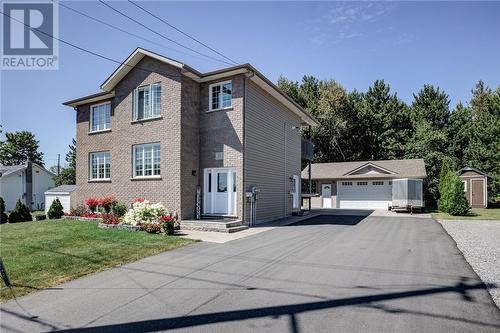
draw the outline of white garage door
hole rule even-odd
[[[339,208],[364,209],[387,209],[391,205],[392,197],[392,185],[386,180],[357,180],[355,181],[343,181],[338,183],[338,188]]]

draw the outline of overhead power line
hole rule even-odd
[[[173,29],[187,37],[203,46],[219,55],[235,64],[237,64],[237,62],[228,57],[221,53],[204,43],[192,36],[186,33],[180,29],[171,24],[165,20],[159,17],[150,11],[141,6],[135,2],[131,0],[127,0],[133,5],[157,19]]]
[[[1,14],[29,28],[60,42],[64,44],[72,47],[81,51],[92,55],[109,61],[115,63],[139,70],[147,73],[151,73],[152,71],[148,69],[142,68],[136,65],[135,66],[127,64],[121,61],[116,60],[112,58],[105,56],[94,51],[89,50],[67,41],[56,37],[37,28],[30,27],[29,25],[24,22],[12,17],[4,12],[0,11]],[[174,76],[164,72],[156,72],[170,78],[177,79],[181,76]]]
[[[220,62],[228,65],[232,65],[234,64],[228,62],[205,54],[194,49],[184,45],[162,34],[147,26],[126,14],[117,9],[105,2],[101,0],[99,0],[99,2],[117,13],[124,17],[125,17],[130,20],[148,30],[161,37],[171,42],[192,52],[196,53],[200,55]]]
[[[66,5],[61,2],[58,2],[59,5],[71,11],[87,18],[116,30],[134,37],[150,43],[169,50],[182,53],[183,54],[198,58],[199,59],[207,60],[213,62],[213,60],[208,59],[199,57],[195,55],[190,54],[186,52],[171,48],[139,35],[138,35],[116,26],[108,23],[97,18],[91,16],[83,12],[73,8]]]

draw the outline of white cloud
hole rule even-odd
[[[363,30],[367,25],[375,23],[387,16],[397,5],[395,2],[337,2],[330,5],[325,15],[315,21],[311,28],[311,43],[317,45],[321,45],[328,42],[336,44],[342,41],[351,39],[363,36]]]

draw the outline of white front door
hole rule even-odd
[[[205,214],[226,215],[236,215],[236,173],[233,169],[223,168],[214,168],[212,169],[205,169],[204,174],[204,208],[203,210]]]
[[[298,209],[299,207],[299,176],[295,175],[293,175],[292,184],[292,193],[293,209]]]
[[[322,184],[322,207],[325,208],[332,208],[332,201],[331,197],[332,191],[332,185],[330,184]]]

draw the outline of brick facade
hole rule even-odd
[[[238,74],[218,80],[208,82],[198,83],[182,73],[180,68],[149,57],[144,57],[114,88],[115,96],[109,100],[111,104],[111,123],[110,130],[98,133],[89,133],[90,104],[78,105],[77,110],[77,180],[76,201],[79,205],[88,197],[114,196],[125,203],[131,203],[135,198],[142,197],[152,202],[162,202],[168,209],[177,211],[182,219],[190,219],[194,217],[196,192],[197,186],[201,186],[201,194],[203,195],[204,168],[230,167],[236,171],[236,212],[239,218],[244,219],[245,205],[244,193],[246,189],[244,169],[245,125],[245,93],[249,80],[244,74]],[[133,145],[159,142],[161,146],[161,179],[133,179]],[[133,121],[133,90],[141,85],[161,83],[161,117],[142,121]],[[209,112],[209,86],[215,82],[232,80],[232,108]],[[110,151],[110,181],[89,181],[89,164],[90,152]],[[287,160],[292,159],[287,163],[291,168],[287,173],[300,175],[300,138],[292,131],[287,141],[287,147],[290,151]],[[293,124],[297,122],[296,118],[290,117],[287,110],[285,118]],[[277,205],[277,213],[271,216],[281,216],[284,208]],[[282,112],[283,106],[262,112]],[[223,160],[216,160],[216,152],[223,152]],[[274,99],[270,95],[262,92],[261,99]],[[278,131],[283,131],[283,123],[277,122],[279,126]],[[285,191],[281,183],[279,191]],[[289,203],[286,212],[291,212]],[[105,102],[101,100],[95,104]]]

